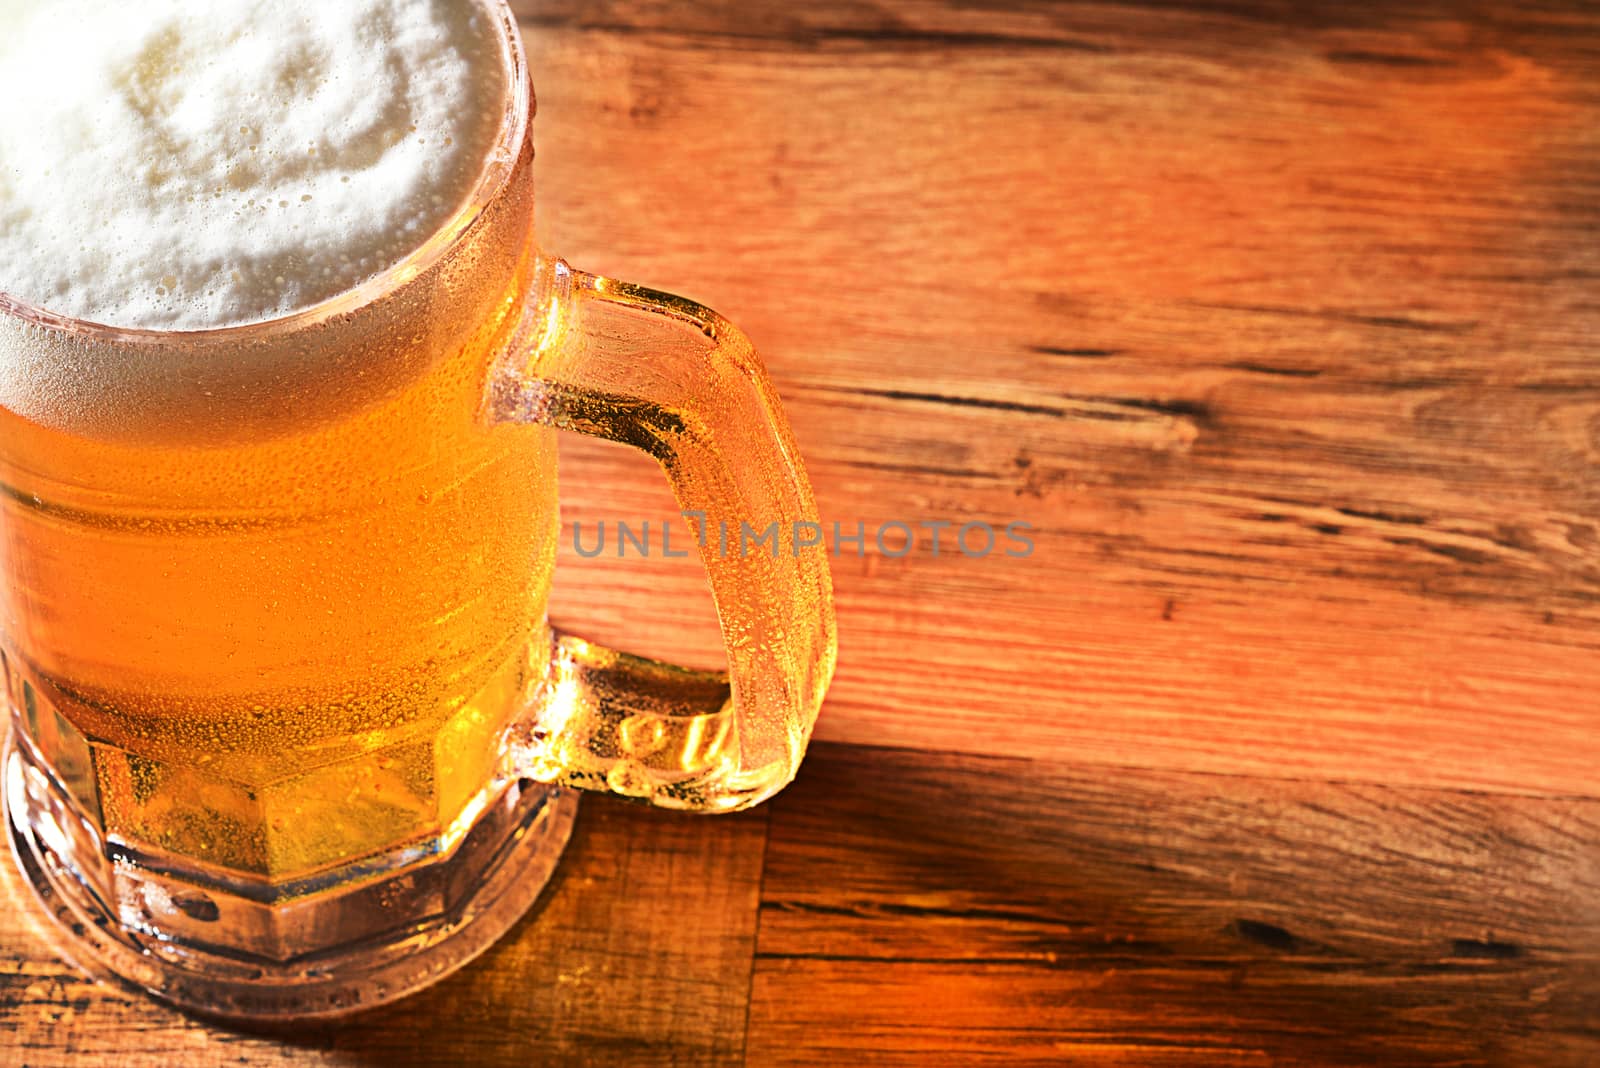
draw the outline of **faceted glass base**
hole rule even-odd
[[[175,870],[172,864],[119,843],[104,843],[42,760],[25,732],[11,729],[3,751],[3,799],[13,852],[60,953],[96,978],[118,980],[182,1007],[228,1018],[263,1020],[341,1015],[394,1000],[442,978],[483,952],[531,906],[553,872],[571,832],[578,800],[573,792],[519,779],[493,788],[472,827],[446,855],[419,856],[414,849],[364,860],[290,888],[229,884],[203,872]]]

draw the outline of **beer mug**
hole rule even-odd
[[[771,385],[748,341],[722,317],[686,300],[577,271],[539,251],[533,235],[532,90],[515,22],[500,8],[511,78],[498,145],[470,203],[439,233],[390,270],[321,305],[264,323],[185,333],[114,328],[63,318],[0,294],[0,439],[0,655],[12,719],[3,790],[15,855],[64,953],[93,974],[114,976],[184,1006],[244,1018],[316,1016],[376,1005],[429,983],[480,953],[529,907],[553,869],[572,826],[578,786],[696,812],[728,812],[762,801],[793,778],[836,660],[831,585],[812,493]],[[545,616],[558,539],[556,428],[628,443],[658,460],[697,536],[726,643],[727,672],[697,671],[636,658],[551,628]]]

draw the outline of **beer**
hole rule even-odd
[[[793,777],[835,665],[832,595],[825,555],[779,552],[777,530],[822,529],[787,425],[753,348],[731,323],[688,300],[580,272],[540,251],[533,232],[532,93],[514,18],[502,0],[149,0],[134,6],[58,0],[9,6],[0,24],[0,438],[0,670],[11,712],[0,783],[19,869],[68,952],[183,1005],[249,1019],[330,1014],[394,998],[464,964],[514,923],[551,875],[573,825],[575,785],[711,813],[755,805]],[[704,530],[772,529],[771,554],[722,554],[710,534],[700,544],[729,655],[726,674],[652,663],[553,630],[544,618],[558,541],[555,429],[592,433],[649,452]]]
[[[472,419],[495,334],[491,331],[365,409],[252,443],[116,442],[51,430],[0,409],[4,602],[13,703],[54,709],[92,745],[93,788],[108,833],[244,872],[285,878],[449,827],[490,777],[495,740],[524,683],[527,647],[555,547],[554,460],[545,437]],[[29,456],[51,457],[49,478],[30,473]],[[109,472],[127,493],[105,488]]]
[[[540,623],[557,538],[553,446],[548,434],[481,418],[486,376],[516,323],[531,248],[531,152],[523,151],[501,193],[429,269],[353,314],[243,343],[206,333],[116,337],[90,351],[47,339],[17,320],[0,322],[0,613],[11,701],[108,840],[203,869],[280,883],[397,847],[444,849],[470,820],[496,776],[497,740],[549,656]],[[127,18],[94,4],[87,46],[74,30],[13,36],[10,59],[71,44],[83,71],[50,83],[43,120],[10,98],[0,131],[0,159],[16,159],[22,137],[42,128],[58,174],[11,175],[0,210],[23,220],[0,237],[0,289],[59,311],[122,327],[201,330],[280,317],[350,289],[409,255],[464,213],[491,160],[510,87],[502,44],[475,3],[301,2],[284,4],[135,5]],[[108,85],[114,111],[110,144],[69,145],[95,128],[96,94]],[[262,95],[255,112],[222,115],[202,105],[221,76],[230,101]],[[365,99],[394,81],[411,90],[400,107]],[[195,127],[172,159],[159,159],[183,121]],[[100,159],[122,161],[123,173],[94,174]],[[314,121],[343,114],[343,127],[317,132]]]

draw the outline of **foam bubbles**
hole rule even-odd
[[[449,220],[474,188],[498,133],[507,76],[498,34],[478,0],[142,0],[135,4],[106,4],[97,0],[0,0],[0,101],[0,290],[62,314],[112,325],[186,330],[270,320],[343,292],[404,258]]]

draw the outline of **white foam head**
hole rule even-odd
[[[403,259],[455,215],[475,188],[502,126],[507,70],[494,16],[476,0],[29,0],[0,1],[0,291],[65,316],[116,326],[188,331],[274,319],[342,293]]]

